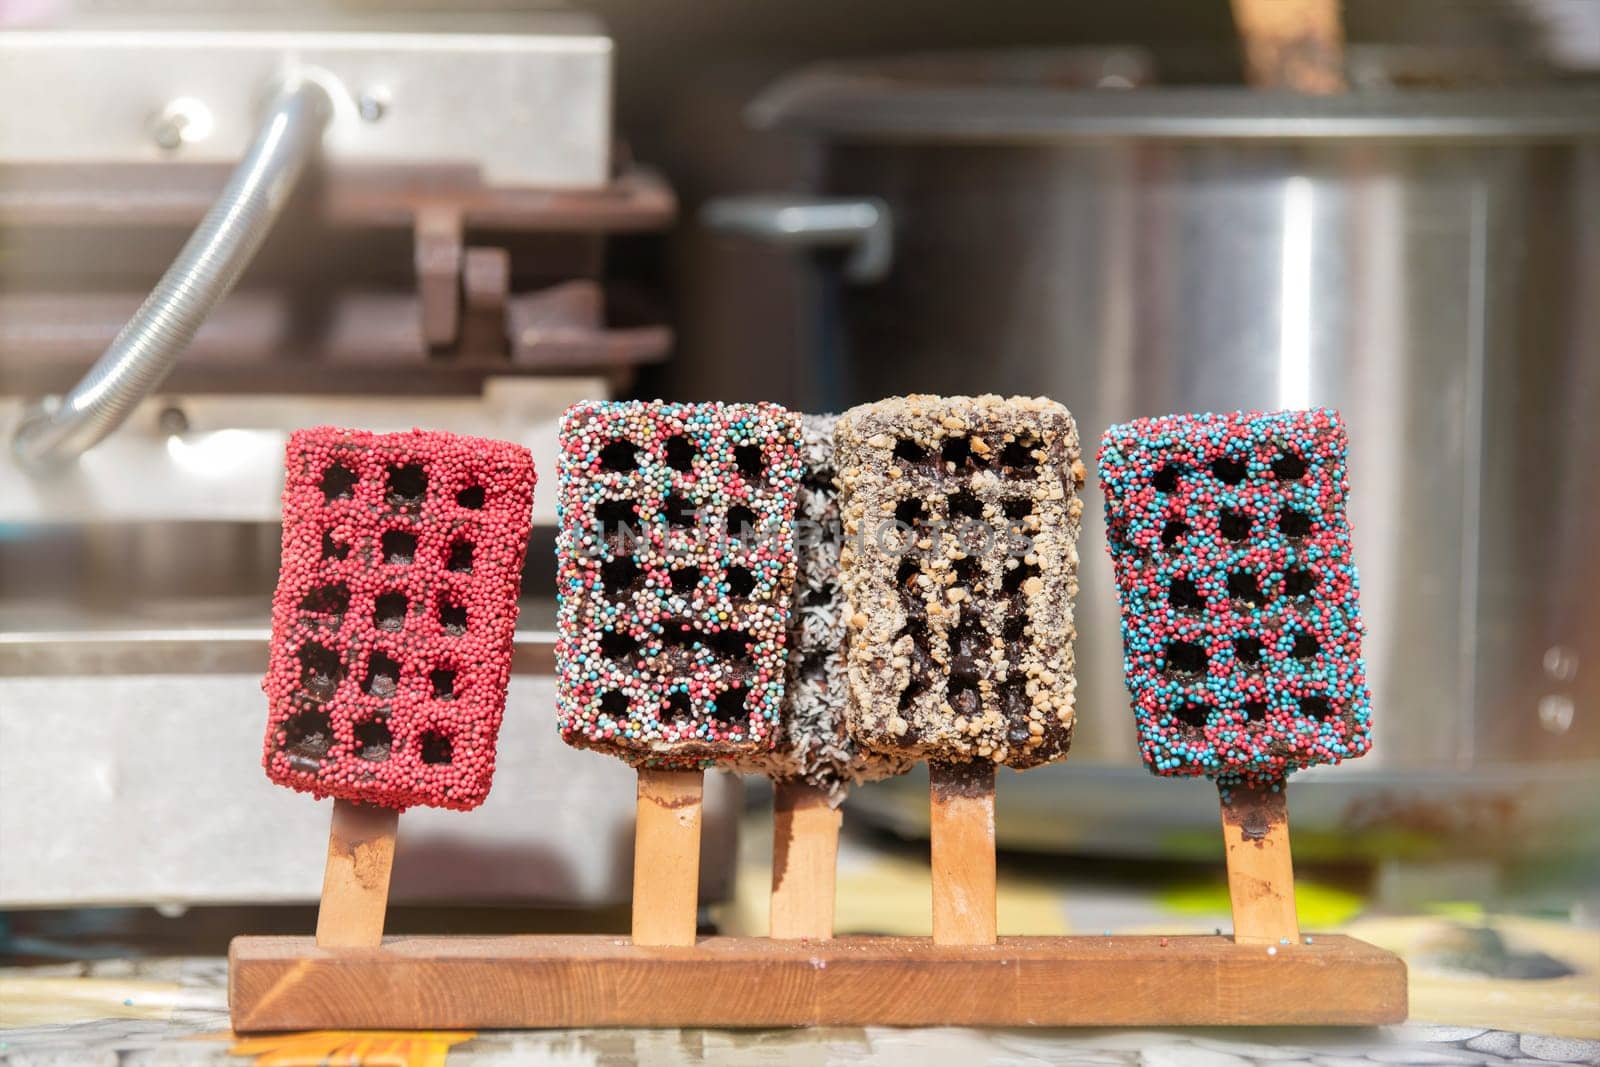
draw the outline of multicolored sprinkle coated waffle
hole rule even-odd
[[[772,404],[666,404],[659,402],[585,402],[568,410],[561,424],[558,565],[558,714],[562,736],[570,744],[609,751],[633,765],[688,768],[748,758],[771,749],[784,693],[788,611],[796,571],[791,528],[801,474],[799,417]]]
[[[1358,585],[1346,515],[1346,432],[1337,412],[1326,410],[1169,416],[1112,426],[1103,437],[1099,462],[1110,548],[1121,601],[1127,684],[1134,699],[1142,757],[1157,775],[1208,775],[1224,783],[1274,784],[1296,769],[1363,755],[1370,747],[1370,699],[1361,657]]]

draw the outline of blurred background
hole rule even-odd
[[[1350,424],[1352,505],[1377,726],[1371,756],[1296,776],[1291,805],[1311,927],[1385,914],[1468,915],[1440,944],[1470,961],[1514,958],[1484,915],[1533,914],[1594,932],[1600,835],[1600,6],[1592,0],[1148,0],[1119,4],[881,0],[521,3],[167,4],[9,0],[0,9],[0,539],[0,948],[19,960],[216,947],[244,929],[306,930],[320,883],[327,806],[270,786],[258,767],[269,600],[276,577],[281,446],[295,426],[438,427],[527,443],[543,475],[497,783],[480,813],[408,813],[396,864],[392,929],[622,927],[630,885],[632,776],[619,762],[565,749],[552,726],[554,420],[584,396],[773,401],[817,412],[907,391],[1047,394],[1073,409],[1088,448],[1111,421],[1164,412],[1335,405]],[[1211,786],[1153,779],[1138,765],[1094,477],[1081,546],[1079,733],[1067,763],[1001,779],[1002,931],[1210,925],[1227,911]],[[848,802],[840,922],[853,930],[925,929],[927,779],[915,775],[858,790]],[[703,881],[707,924],[758,930],[769,832],[764,782],[719,779],[710,790]],[[118,336],[247,155],[267,199],[234,208],[227,254],[197,285],[240,270],[231,296]],[[107,346],[159,360],[195,334],[164,381],[82,379]],[[293,69],[326,88],[313,107],[282,78]],[[277,139],[251,146],[266,115]]]

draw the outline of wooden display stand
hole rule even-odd
[[[1284,792],[1235,789],[1223,807],[1223,822],[1236,936],[995,937],[993,773],[937,764],[931,770],[934,938],[830,937],[837,812],[797,785],[779,791],[772,938],[695,937],[701,782],[700,772],[640,771],[633,938],[581,935],[380,938],[395,824],[394,815],[337,801],[317,937],[236,937],[230,949],[229,1001],[233,1028],[240,1033],[313,1029],[442,1029],[596,1027],[1279,1025],[1374,1025],[1403,1021],[1407,1012],[1406,965],[1394,954],[1343,936],[1300,938],[1295,919]]]

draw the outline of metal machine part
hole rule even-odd
[[[662,228],[676,211],[670,189],[641,168],[609,174],[609,41],[590,20],[555,14],[519,19],[470,15],[433,25],[405,19],[288,27],[219,16],[220,29],[128,29],[97,23],[57,30],[0,32],[0,89],[78,70],[50,113],[75,115],[64,129],[39,124],[36,111],[0,103],[0,216],[10,253],[0,271],[0,397],[66,393],[19,413],[12,462],[0,463],[0,481],[10,482],[0,520],[154,519],[148,502],[162,499],[172,517],[241,517],[237,495],[185,503],[186,472],[170,463],[184,436],[162,429],[151,453],[149,435],[173,400],[143,400],[173,372],[165,386],[191,406],[238,394],[485,395],[489,380],[517,376],[604,374],[612,384],[667,353],[671,333],[660,325],[617,317],[601,278],[607,234]],[[96,463],[53,486],[17,484],[17,474],[62,466],[131,415],[142,422],[147,440],[118,445],[162,491],[129,493],[115,463]],[[238,143],[267,73],[293,80],[270,105],[264,129],[230,177],[217,159]],[[284,201],[325,126],[325,158],[287,211]],[[280,425],[210,423],[206,431],[278,432],[297,424],[294,405],[283,405]],[[179,232],[197,224],[154,294],[139,299]],[[491,120],[467,101],[502,100]],[[243,511],[262,519],[259,494]],[[242,469],[235,490],[253,482]]]
[[[822,140],[821,196],[882,198],[894,219],[894,266],[880,283],[840,288],[842,386],[830,407],[901,392],[1046,394],[1067,404],[1090,441],[1114,421],[1163,412],[1335,406],[1351,432],[1351,518],[1362,581],[1375,712],[1375,751],[1323,783],[1352,796],[1408,774],[1465,786],[1486,770],[1535,783],[1551,760],[1589,768],[1600,758],[1600,576],[1588,547],[1600,539],[1600,442],[1589,413],[1600,407],[1600,89],[1584,82],[1451,91],[1377,91],[1311,99],[1208,87],[1089,92],[1007,81],[968,83],[886,75],[869,65],[804,73],[774,87],[750,108],[757,121]],[[1101,511],[1092,487],[1086,501],[1078,649],[1081,724],[1068,769],[1044,771],[1036,790],[1062,789],[1091,763],[1128,776],[1127,788],[1157,791],[1136,764]],[[861,807],[895,792],[863,790]],[[1041,810],[1017,813],[1038,826]]]
[[[701,206],[700,223],[721,232],[743,235],[799,249],[843,249],[848,254],[842,272],[850,281],[864,284],[881,281],[891,266],[893,241],[892,228],[886,205],[876,198],[845,199],[793,196],[720,197]]]
[[[491,378],[481,393],[462,396],[416,396],[399,400],[371,397],[285,394],[262,396],[165,393],[140,405],[126,428],[82,459],[68,477],[37,479],[10,463],[0,463],[0,522],[28,524],[135,521],[276,523],[279,516],[284,444],[293,427],[346,424],[388,433],[419,426],[515,441],[531,450],[541,474],[555,470],[557,419],[569,404],[608,392],[607,380],[596,376]],[[534,522],[543,525],[554,523],[554,493],[536,492]],[[21,410],[20,401],[0,399],[0,421]]]
[[[140,16],[137,26],[108,18],[79,21],[63,28],[0,31],[0,165],[27,163],[73,164],[142,161],[233,162],[242,156],[254,133],[263,91],[289,65],[323,72],[349,90],[328,131],[326,149],[332,159],[371,165],[473,164],[489,185],[567,189],[600,187],[610,178],[612,42],[594,18],[555,11],[521,18],[466,12],[430,17],[384,13],[381,19],[337,16],[254,19],[219,11],[168,23],[152,15]],[[38,92],[48,86],[51,106],[39,107]]]
[[[0,35],[0,432],[8,438],[34,396],[69,392],[101,354],[130,349],[121,332],[157,278],[199,226],[204,244],[234,163],[244,151],[269,78],[289,68],[335,86],[318,166],[309,167],[233,292],[203,316],[247,242],[208,246],[230,270],[185,272],[183,327],[193,338],[158,389],[139,402],[102,376],[81,391],[86,416],[58,436],[73,447],[108,424],[88,415],[109,392],[129,400],[126,424],[54,477],[33,477],[9,449],[0,449],[0,751],[0,906],[315,900],[327,807],[272,787],[259,769],[266,628],[277,565],[284,439],[294,428],[332,424],[394,431],[420,426],[523,443],[544,475],[554,470],[556,419],[574,401],[611,395],[640,364],[664,359],[673,340],[646,292],[628,291],[607,266],[612,234],[646,234],[669,226],[677,206],[667,183],[637,165],[611,171],[610,43],[589,20],[561,16],[451,17],[451,26],[424,28],[391,16],[342,27],[238,25],[205,33],[97,28]],[[408,817],[394,887],[396,899],[593,905],[626,898],[633,791],[612,766],[561,746],[549,715],[552,664],[537,628],[552,581],[549,484],[536,493],[535,530],[497,783],[486,807],[470,816],[421,810]],[[707,894],[727,887],[736,791],[708,789]],[[250,164],[240,173],[275,191],[288,170]],[[48,110],[24,104],[39,83],[60,86]],[[171,334],[146,347],[158,370],[176,348]]]
[[[259,28],[134,30],[94,26],[0,35],[0,89],[63,82],[87,96],[56,101],[73,122],[41,125],[32,108],[0,117],[0,163],[128,162],[154,153],[193,162],[210,160],[239,131],[216,123],[219,110],[234,124],[259,91],[259,70],[279,85],[233,174],[162,280],[84,378],[66,396],[46,398],[23,417],[12,443],[16,460],[34,474],[64,467],[115,429],[163,379],[209,315],[242,274],[277,218],[327,126],[340,165],[376,160],[390,163],[475,161],[490,182],[596,186],[604,182],[608,149],[595,150],[595,104],[607,107],[608,44],[582,23],[561,22],[546,34],[473,33],[472,21],[428,34],[334,28],[289,34]],[[441,121],[435,100],[441,83],[460,93],[479,85],[504,93],[508,87],[548,90],[564,76],[561,112],[572,111],[592,151],[568,144],[520,154],[520,171],[497,164],[496,153],[520,132],[549,136],[555,132],[512,107],[512,130]],[[459,298],[454,291],[460,257],[460,218],[432,207],[418,216],[418,272],[447,270],[451,290],[424,289],[424,335],[431,344],[453,340]],[[478,265],[470,282],[493,295],[496,277],[505,274],[503,259]],[[118,109],[156,101],[145,121],[136,124]],[[388,131],[400,126],[403,141],[367,132],[385,120]],[[118,106],[105,108],[106,86],[115,84]],[[92,63],[97,79],[68,76]],[[434,93],[424,98],[417,81],[425,75]],[[557,160],[556,172],[541,172],[539,162]],[[508,76],[491,84],[479,81],[488,73]]]
[[[121,425],[135,407],[159,386],[212,310],[230,291],[266,237],[320,141],[335,105],[328,89],[309,77],[292,74],[273,95],[257,134],[219,196],[150,295],[82,380],[66,396],[50,396],[22,416],[12,441],[13,454],[25,469],[40,473],[69,464]],[[174,114],[168,119],[177,137],[192,126]]]

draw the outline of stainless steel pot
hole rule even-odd
[[[865,68],[832,68],[789,77],[752,105],[756,122],[822,139],[825,205],[865,200],[892,235],[892,258],[879,279],[843,286],[839,405],[906,391],[1046,393],[1071,407],[1089,448],[1110,422],[1159,412],[1337,406],[1351,427],[1352,516],[1362,577],[1377,736],[1373,754],[1339,776],[1471,771],[1488,765],[1600,759],[1600,287],[1600,88],[1575,84],[1482,91],[1362,93],[1316,100],[1217,88],[1083,91],[1005,81],[963,84]],[[1135,752],[1099,498],[1090,479],[1080,611],[1080,730],[1072,761],[1131,765]],[[723,203],[708,217],[751,233],[763,225]]]

